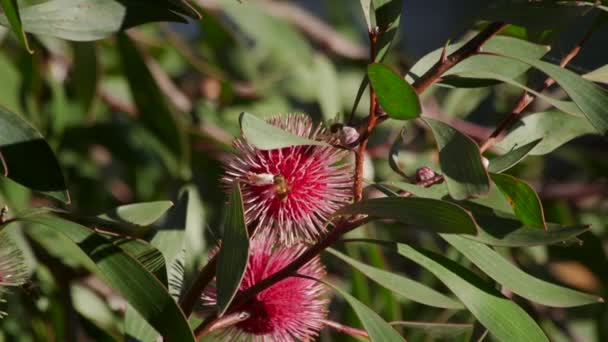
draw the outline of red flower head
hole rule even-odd
[[[352,198],[352,168],[344,160],[348,152],[331,146],[295,146],[272,150],[260,150],[249,144],[245,138],[235,140],[234,144],[238,154],[228,163],[224,182],[231,186],[236,180],[241,180],[245,214],[247,223],[254,223],[259,228],[272,230],[272,236],[276,236],[283,243],[287,245],[304,241],[314,241],[326,230],[325,225],[329,216]],[[291,114],[272,118],[267,122],[295,134],[315,140],[331,141],[335,140],[323,127],[313,128],[312,120],[306,115]]]
[[[325,286],[315,280],[299,277],[289,277],[260,292],[239,308],[239,312],[248,313],[248,318],[227,329],[224,333],[228,341],[244,340],[286,342],[298,340],[303,341],[312,340],[323,326],[323,321],[326,317],[328,300],[322,298],[326,291]],[[264,234],[257,234],[250,242],[250,250],[247,268],[240,286],[241,291],[247,289],[268,276],[278,271],[298,257],[305,250],[302,244],[289,246],[275,245],[272,238]],[[299,269],[298,273],[312,278],[319,279],[325,275],[325,269],[318,256]],[[216,290],[213,286],[204,292],[202,299],[204,307],[216,306]]]

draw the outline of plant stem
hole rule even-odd
[[[413,83],[412,85],[418,94],[420,94],[435,82],[440,76],[460,62],[473,55],[478,53],[483,45],[494,36],[507,26],[507,24],[500,22],[492,22],[483,30],[457,50],[446,57],[442,57],[435,65]]]
[[[367,124],[359,142],[359,144],[355,153],[355,169],[353,190],[355,202],[360,201],[362,197],[363,183],[363,174],[365,155],[369,136],[375,127],[377,120],[376,113],[377,109],[376,92],[370,84],[370,106]],[[370,61],[373,62],[376,57],[376,48],[379,31],[377,27],[369,30],[370,48]]]
[[[481,153],[485,152],[496,143],[498,142],[501,134],[505,131],[519,118],[521,113],[536,99],[536,96],[525,91],[524,91],[520,97],[516,105],[509,115],[501,122],[485,141],[480,148]],[[588,41],[595,30],[595,24],[586,33],[573,49],[566,55],[562,58],[559,65],[563,68],[567,66],[570,62],[581,50],[584,44]],[[542,85],[536,91],[541,92],[555,84],[555,80],[549,77],[544,80]]]

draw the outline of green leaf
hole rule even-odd
[[[376,55],[375,62],[379,62],[383,60],[391,46],[399,26],[402,9],[402,0],[372,0],[372,4],[374,9],[375,24],[379,29],[379,37],[377,38]]]
[[[542,141],[542,138],[539,138],[521,146],[513,149],[506,153],[500,156],[498,156],[490,160],[490,163],[488,167],[488,172],[500,173],[505,171],[509,169],[521,161],[532,150]]]
[[[448,78],[444,76],[456,75],[464,71],[476,70],[479,71],[490,71],[512,79],[517,77],[530,68],[527,64],[515,61],[507,61],[487,55],[475,55],[464,60],[443,74],[444,78],[441,83],[459,86],[463,84],[455,84],[459,78]],[[538,59],[545,55],[549,50],[547,46],[535,44],[519,39],[503,36],[496,36],[491,39],[484,45],[483,50],[499,53],[508,53],[513,56],[522,56],[533,59]],[[422,58],[411,68],[406,77],[406,80],[411,83],[418,78],[433,66],[440,58],[443,48],[440,48],[426,55]],[[447,47],[447,54],[452,53],[462,46],[465,42],[460,42]],[[478,81],[474,75],[462,74],[460,78],[464,78],[470,81]],[[489,82],[482,82],[477,86],[487,86]]]
[[[375,15],[372,10],[372,0],[360,0],[361,6],[363,11],[363,15],[369,32],[375,25]]]
[[[50,146],[39,132],[21,117],[0,106],[0,165],[3,173],[16,182],[34,190],[53,197],[66,203],[70,202],[66,184],[60,166]]]
[[[423,284],[403,276],[368,265],[351,258],[344,254],[329,247],[327,251],[358,270],[372,280],[382,286],[404,297],[416,302],[435,307],[451,309],[462,309],[463,305],[459,302]]]
[[[269,124],[253,115],[246,112],[240,113],[240,124],[243,134],[247,141],[259,149],[266,150],[278,149],[293,146],[309,145],[330,146],[326,143],[321,141],[317,141],[293,134],[273,125]]]
[[[392,219],[405,224],[411,225],[417,228],[429,230],[434,232],[464,234],[477,234],[477,225],[469,213],[457,205],[449,202],[427,198],[414,198],[388,197],[363,200],[344,207],[337,211],[334,215],[344,215],[363,214],[380,219]]]
[[[33,53],[33,51],[30,47],[25,32],[23,31],[22,24],[19,11],[19,6],[16,0],[0,0],[0,5],[5,13],[1,15],[6,17],[19,41],[20,41],[29,53]]]
[[[491,178],[503,194],[513,209],[516,216],[525,224],[529,226],[546,230],[547,226],[544,216],[542,205],[538,196],[531,186],[521,180],[509,175],[492,173]]]
[[[443,184],[437,184],[427,188],[413,184],[404,182],[393,181],[385,183],[387,185],[392,186],[401,190],[409,192],[418,197],[437,199],[438,200],[443,198],[448,195],[447,187]]]
[[[165,97],[148,68],[142,55],[132,40],[125,34],[118,34],[117,39],[123,69],[129,84],[131,92],[139,113],[138,119],[150,132],[154,134],[158,141],[171,152],[170,155],[175,159],[174,172],[189,172],[187,167],[189,154],[186,142],[186,137],[179,122],[168,105]]]
[[[91,41],[105,38],[121,30],[152,21],[169,21],[186,22],[182,15],[184,11],[175,11],[175,6],[163,1],[158,1],[154,3],[137,0],[52,0],[31,6],[21,8],[20,13],[23,30],[31,33],[50,36],[77,41]],[[6,24],[7,19],[4,15],[0,15],[0,24]]]
[[[385,321],[375,312],[347,292],[327,282],[318,280],[321,282],[332,288],[342,296],[354,310],[368,334],[371,340],[380,342],[389,341],[406,341],[403,337],[399,335],[395,329]]]
[[[608,84],[608,64],[601,67],[583,75],[581,76],[584,78],[591,81],[601,83]]]
[[[135,239],[118,237],[107,238],[111,242],[122,249],[139,262],[147,271],[151,273],[166,287],[168,282],[166,264],[165,259],[161,251],[151,244],[144,241]]]
[[[442,238],[453,246],[464,255],[485,273],[502,285],[519,295],[532,301],[545,305],[555,307],[570,307],[602,302],[604,301],[599,297],[552,284],[530,275],[520,269],[508,261],[498,253],[489,247],[479,243],[460,237],[452,235],[442,235]]]
[[[223,315],[228,308],[238,289],[245,273],[248,261],[249,251],[249,238],[244,216],[244,212],[240,184],[236,183],[232,190],[228,207],[226,211],[221,246],[218,253],[217,280],[217,301],[219,316]]]
[[[174,204],[170,201],[157,201],[153,202],[147,202],[131,204],[120,206],[107,213],[100,215],[99,218],[110,221],[119,222],[141,226],[149,226],[163,216]]]
[[[473,329],[473,325],[464,323],[441,323],[429,322],[407,321],[396,321],[394,322],[390,322],[391,325],[396,326],[402,326],[411,329],[420,329],[422,330],[431,337],[436,338],[454,338],[462,334],[469,332]]]
[[[458,202],[459,205],[471,213],[479,228],[477,235],[463,235],[463,237],[489,245],[495,246],[516,247],[521,247],[553,244],[565,241],[583,233],[589,229],[589,226],[584,225],[570,226],[564,226],[548,222],[546,231],[523,224],[516,216],[495,209],[470,202]]]
[[[576,104],[599,133],[604,136],[608,135],[608,114],[605,109],[608,108],[608,93],[604,90],[590,81],[586,80],[579,75],[571,71],[550,63],[539,60],[531,59],[520,56],[510,56],[508,53],[501,57],[518,60],[530,65],[546,74],[557,82]]]
[[[97,267],[97,273],[114,289],[124,296],[153,327],[169,340],[178,341],[194,341],[194,337],[184,315],[177,304],[168,293],[166,288],[134,258],[102,236],[81,225],[55,217],[47,216],[33,216],[20,220],[26,223],[38,224],[60,232],[80,247],[80,248]]]
[[[342,106],[340,99],[340,90],[337,72],[331,60],[323,55],[317,54],[314,59],[316,70],[318,77],[318,84],[317,88],[318,92],[318,101],[322,111],[324,119],[327,121],[333,119],[337,114],[341,112]]]
[[[415,249],[407,245],[403,244],[385,241],[377,241],[365,240],[370,242],[382,244],[391,248],[401,255],[413,261],[429,271],[442,281],[463,303],[470,312],[499,340],[506,341],[549,341],[543,332],[529,315],[513,302],[506,298],[489,283],[484,281],[472,272],[455,262],[445,257],[428,251]]]
[[[401,147],[403,143],[406,131],[404,126],[400,131],[398,135],[393,143],[390,148],[389,153],[388,160],[390,168],[398,174],[406,179],[410,179],[405,172],[404,172],[399,164],[399,155]]]
[[[372,87],[376,92],[377,99],[381,106],[386,111],[390,118],[402,120],[406,120],[415,118],[419,116],[421,112],[421,105],[415,90],[397,74],[387,67],[381,64],[370,64],[368,67],[368,77]]]
[[[425,118],[425,122],[431,127],[439,149],[439,158],[441,167],[450,195],[457,200],[486,195],[490,188],[490,181],[486,170],[482,162],[479,147],[470,138],[443,122],[428,118]]]
[[[507,151],[526,146],[539,139],[543,139],[528,153],[532,155],[543,155],[551,152],[565,143],[579,136],[594,133],[595,129],[585,118],[573,116],[556,110],[531,114],[524,117],[514,124],[507,134],[500,142],[496,144],[497,148]]]
[[[80,106],[83,118],[90,113],[92,104],[95,98],[100,77],[100,72],[97,60],[97,52],[95,43],[85,42],[72,42],[73,55],[73,68],[71,73],[72,87],[76,98]]]

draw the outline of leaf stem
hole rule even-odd
[[[323,324],[336,330],[337,331],[350,336],[363,338],[368,340],[370,339],[369,335],[365,330],[356,328],[333,321],[327,320],[322,320]]]

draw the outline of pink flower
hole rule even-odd
[[[350,200],[352,196],[352,167],[344,160],[348,152],[331,146],[296,146],[273,150],[259,150],[247,142],[244,137],[234,142],[237,153],[228,164],[225,176],[222,181],[231,186],[237,179],[241,181],[245,213],[247,223],[253,223],[259,228],[272,230],[272,236],[276,236],[281,242],[289,245],[298,242],[315,240],[326,231],[326,222],[330,215]],[[332,137],[322,126],[314,129],[312,121],[308,115],[292,114],[270,118],[267,122],[295,134],[317,140],[336,142],[338,137]]]
[[[323,321],[326,317],[328,300],[321,297],[327,292],[325,286],[315,280],[299,277],[289,277],[260,292],[253,298],[238,308],[238,311],[248,314],[248,318],[227,329],[223,333],[227,340],[234,341],[246,339],[258,341],[267,341],[286,342],[298,340],[303,341],[312,340],[323,326]],[[244,290],[270,275],[278,271],[298,257],[305,250],[302,244],[289,246],[274,245],[273,239],[264,234],[257,234],[250,242],[250,250],[247,268],[239,290]],[[321,278],[327,273],[318,256],[299,269],[297,273],[317,279]],[[213,286],[204,292],[202,299],[204,307],[216,306],[216,290]]]

